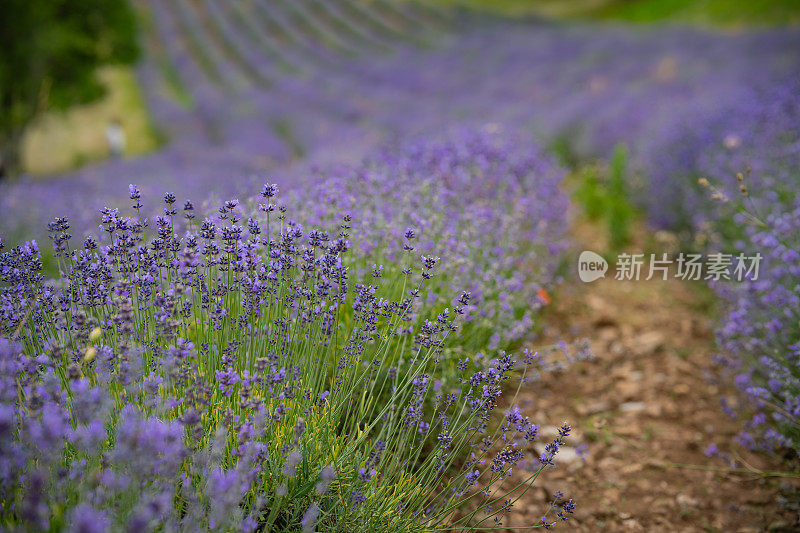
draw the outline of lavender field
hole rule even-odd
[[[134,67],[147,112],[162,143],[151,153],[88,163],[62,174],[8,176],[0,187],[0,531],[470,531],[551,528],[580,531],[794,531],[800,524],[800,32],[790,24],[729,28],[503,16],[447,3],[381,0],[137,0],[133,5],[141,54]]]

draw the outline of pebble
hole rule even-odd
[[[638,355],[643,355],[655,352],[664,347],[665,337],[661,332],[655,331],[651,331],[639,335],[633,338],[631,343],[632,351]]]
[[[646,409],[646,403],[639,401],[633,401],[629,402],[626,402],[620,405],[619,409],[623,412],[637,412],[642,411]]]
[[[697,500],[688,496],[684,494],[678,494],[676,498],[677,504],[688,507],[695,507],[699,505]]]
[[[675,385],[673,389],[676,394],[681,395],[685,395],[689,393],[691,389],[690,389],[689,385],[688,385],[684,383],[679,383]]]
[[[577,408],[578,413],[582,416],[587,416],[596,414],[610,410],[610,405],[608,401],[604,400],[597,400],[592,402],[578,405]]]

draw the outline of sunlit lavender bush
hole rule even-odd
[[[353,230],[361,245],[353,260],[358,273],[369,275],[375,268],[396,275],[402,266],[397,262],[406,247],[426,255],[447,256],[424,301],[432,306],[447,303],[448,295],[467,289],[473,300],[464,306],[462,350],[506,348],[532,332],[538,312],[549,300],[548,291],[555,284],[565,248],[567,197],[558,189],[565,172],[534,146],[484,132],[461,130],[439,139],[421,138],[384,150],[355,167],[342,167],[314,179],[310,194],[296,194],[290,202],[316,223],[329,223],[341,212],[351,213],[355,222]]]
[[[94,531],[119,530],[251,530],[424,531],[501,525],[519,495],[554,459],[570,430],[565,424],[543,454],[534,456],[530,443],[538,438],[538,427],[514,407],[494,418],[502,388],[512,378],[525,382],[537,355],[525,352],[521,361],[500,351],[495,358],[466,355],[453,365],[441,363],[449,348],[463,340],[457,324],[472,304],[469,292],[427,301],[439,261],[414,249],[415,235],[405,234],[391,263],[372,271],[365,282],[354,282],[347,264],[351,248],[351,214],[342,215],[329,232],[324,227],[302,228],[276,200],[277,187],[269,184],[262,189],[263,212],[244,221],[238,201],[226,201],[215,216],[202,219],[189,201],[181,209],[173,194],[166,194],[164,213],[149,225],[137,215],[142,207],[139,190],[131,185],[132,217],[107,208],[101,212],[105,237],[72,242],[67,219],[55,219],[48,228],[62,274],[55,280],[44,279],[38,245],[32,241],[0,252],[0,444],[2,451],[0,524],[11,529]],[[538,524],[550,526],[572,513],[572,501],[555,501]],[[186,232],[174,231],[179,217],[185,219]],[[528,471],[509,479],[523,465]]]

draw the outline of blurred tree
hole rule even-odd
[[[48,109],[64,109],[72,105],[90,102],[102,96],[106,90],[96,77],[97,66],[110,63],[130,63],[136,60],[139,52],[135,16],[131,5],[125,0],[3,0],[0,13],[0,159],[7,175],[14,176],[19,172],[21,140],[26,128],[37,115]]]

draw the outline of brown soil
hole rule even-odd
[[[589,339],[595,359],[578,362],[523,389],[518,402],[534,421],[569,422],[575,428],[559,464],[544,473],[505,520],[504,526],[519,527],[538,523],[554,491],[561,489],[577,502],[574,518],[556,527],[566,531],[800,531],[798,515],[778,503],[781,495],[799,487],[797,478],[764,475],[763,471],[789,471],[792,467],[779,459],[749,452],[732,443],[741,423],[726,417],[720,406],[720,396],[736,394],[728,380],[716,380],[718,373],[711,361],[714,350],[709,294],[700,287],[679,281],[615,281],[611,270],[609,277],[584,285],[575,274],[557,294],[545,316],[548,340]],[[705,457],[704,449],[712,442],[733,455],[744,471],[731,471],[721,459]],[[582,442],[589,447],[584,461],[573,452]]]

